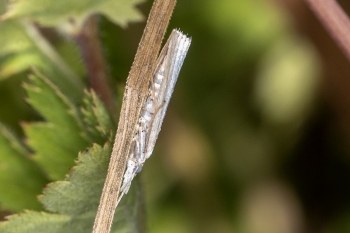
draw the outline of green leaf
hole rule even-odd
[[[94,91],[89,92],[85,90],[85,95],[83,101],[83,107],[81,111],[83,115],[83,120],[85,124],[85,128],[91,138],[91,141],[99,144],[103,144],[116,130],[116,128],[107,110],[102,102],[98,97]]]
[[[3,36],[0,36],[0,59],[1,63],[0,74],[0,80],[7,78],[13,75],[23,71],[27,69],[31,66],[44,67],[45,62],[42,56],[35,46],[35,45],[25,31],[23,27],[20,23],[13,20],[8,20],[0,23],[0,34]]]
[[[97,13],[103,14],[116,24],[125,27],[128,22],[134,22],[142,20],[143,18],[140,12],[134,6],[144,1],[142,0],[101,0],[97,1],[93,0],[78,1],[60,0],[62,1],[50,0],[22,0],[13,3],[9,11],[6,13],[5,18],[28,18],[38,22],[44,26],[59,26],[67,32],[75,34],[80,31],[81,28],[87,17]]]
[[[47,183],[48,181],[37,165],[31,160],[28,157],[29,152],[21,143],[7,128],[0,124],[0,186],[2,191],[0,193],[0,204],[1,208],[16,212],[25,208],[36,209],[41,209],[41,206],[35,197],[41,193],[43,185]]]
[[[7,221],[0,223],[0,233],[41,233],[91,232],[107,172],[109,160],[112,149],[112,143],[115,127],[106,109],[96,94],[85,91],[81,112],[48,80],[43,76],[37,73],[30,77],[30,83],[26,84],[25,88],[28,94],[28,101],[48,122],[44,122],[24,125],[28,138],[28,144],[36,149],[35,159],[49,172],[54,166],[53,160],[63,155],[68,162],[74,160],[63,154],[64,150],[73,149],[79,141],[83,144],[91,143],[93,139],[98,139],[104,146],[94,143],[91,148],[79,153],[76,163],[64,180],[57,181],[47,185],[39,199],[47,212],[26,211],[20,214],[10,216]],[[141,232],[143,226],[140,215],[142,207],[139,194],[133,185],[116,210],[113,226],[111,232]],[[70,156],[75,157],[76,153],[69,151]]]
[[[27,70],[30,66],[36,65],[36,66],[40,65],[41,61],[41,59],[39,55],[30,51],[26,52],[24,52],[20,54],[15,54],[11,56],[6,57],[5,59],[1,59],[0,62],[2,67],[0,71],[0,80],[5,79],[23,71]]]
[[[0,24],[0,31],[2,36],[0,38],[0,48],[1,56],[14,53],[31,50],[33,49],[34,45],[31,39],[28,35],[23,28],[23,27],[20,22],[13,20],[9,20],[5,21],[1,21]]]
[[[44,189],[44,192],[40,199],[46,209],[57,214],[27,211],[23,214],[11,216],[8,221],[0,223],[0,233],[48,233],[64,233],[68,232],[81,233],[91,232],[99,201],[107,171],[109,159],[112,150],[111,141],[102,146],[95,144],[89,149],[80,154],[76,166],[72,168],[70,173],[66,180],[62,181],[58,181],[50,184]],[[136,194],[136,190],[133,187],[130,192],[118,207],[116,211],[112,232],[140,232],[139,226],[143,225],[138,223],[140,217],[138,217],[140,204]]]
[[[59,232],[60,226],[68,222],[69,220],[69,216],[62,215],[58,214],[51,214],[43,212],[25,211],[26,212],[8,217],[9,220],[0,224],[0,232],[13,233],[23,233],[38,232],[38,233],[42,232],[51,233]]]
[[[36,67],[49,76],[65,93],[69,93],[73,98],[81,98],[83,87],[82,83],[78,76],[70,69],[46,40],[34,25],[30,23],[19,22],[18,20],[7,20],[5,21],[0,21],[0,72],[0,80],[8,78],[14,75],[27,70],[31,67]]]
[[[86,208],[91,208],[93,211],[97,209],[99,202],[98,197],[101,193],[108,166],[108,158],[111,153],[111,147],[109,143],[103,148],[96,144],[86,152],[79,155],[77,165],[71,169],[71,173],[66,181],[59,181],[49,184],[45,189],[43,194],[40,198],[40,200],[44,205],[45,209],[54,212],[70,215],[77,215],[82,214],[89,215]],[[94,217],[95,212],[91,212],[91,217]]]
[[[24,124],[24,130],[28,138],[28,145],[35,150],[34,160],[37,161],[48,174],[51,179],[57,180],[64,177],[69,168],[74,165],[74,160],[78,152],[87,148],[90,143],[83,127],[83,123],[80,119],[80,114],[77,107],[66,97],[65,97],[57,87],[46,78],[39,74],[30,76],[30,83],[24,85],[28,95],[28,101],[44,118],[47,122]]]

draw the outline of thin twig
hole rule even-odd
[[[83,25],[82,29],[75,37],[81,53],[85,65],[87,70],[90,86],[98,95],[104,103],[112,116],[115,118],[116,114],[115,113],[116,106],[113,97],[110,86],[102,50],[98,36],[97,16],[90,16]]]
[[[330,33],[330,34],[342,49],[349,61],[350,61],[350,21],[347,15],[335,0],[305,0],[309,5],[310,7],[315,13]]]
[[[106,179],[102,193],[98,210],[93,229],[93,233],[109,233],[111,227],[123,177],[130,149],[138,119],[139,114],[147,96],[149,83],[153,72],[156,66],[156,62],[163,38],[172,13],[175,6],[176,0],[155,0],[148,18],[146,26],[142,37],[132,66],[128,77],[123,99],[122,107],[117,132]]]

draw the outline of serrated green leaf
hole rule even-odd
[[[41,233],[39,232],[53,233],[60,232],[61,226],[65,224],[70,220],[69,216],[62,215],[58,214],[53,214],[42,212],[28,211],[24,211],[26,212],[8,217],[8,221],[0,223],[0,232],[7,233]]]
[[[96,144],[91,149],[79,155],[77,166],[72,169],[70,174],[66,181],[59,181],[49,184],[40,198],[46,209],[50,211],[74,216],[83,214],[92,218],[94,217],[98,204],[98,197],[101,193],[108,165],[108,158],[112,148],[107,144],[104,149]]]
[[[89,92],[85,91],[85,95],[83,101],[83,107],[81,111],[83,115],[83,119],[85,124],[85,128],[89,133],[92,138],[91,140],[99,144],[103,144],[111,135],[112,132],[115,132],[116,128],[107,110],[102,102],[98,97],[94,91]]]
[[[106,173],[108,166],[108,162],[111,151],[110,143],[107,143],[104,148],[96,144],[86,152],[79,154],[77,166],[73,167],[66,181],[59,181],[49,184],[45,189],[43,194],[40,199],[46,209],[52,212],[60,213],[74,216],[75,215],[85,214],[85,216],[89,214],[86,210],[91,210],[90,217],[94,217],[95,211],[91,211],[97,209],[99,202],[98,198],[101,194]]]
[[[68,33],[75,33],[79,32],[83,24],[88,16],[98,13],[103,14],[113,22],[121,26],[125,27],[128,22],[134,22],[142,20],[143,18],[140,12],[134,6],[144,1],[142,0],[104,0],[96,1],[92,0],[78,1],[61,0],[63,1],[47,0],[27,0],[25,1],[18,1],[14,3],[6,14],[6,18],[27,18],[36,21],[45,26],[59,26]]]
[[[102,190],[106,176],[110,156],[112,149],[112,131],[115,127],[103,104],[95,93],[85,92],[84,103],[81,116],[75,106],[48,80],[39,73],[30,77],[30,83],[26,84],[25,88],[28,94],[28,101],[48,122],[29,124],[23,126],[28,137],[28,144],[37,150],[35,157],[39,163],[45,160],[45,167],[49,170],[59,166],[58,160],[62,160],[61,155],[69,162],[73,158],[69,159],[63,155],[74,143],[75,147],[80,138],[85,144],[90,142],[84,137],[78,138],[89,128],[90,141],[97,138],[101,141],[106,142],[103,147],[95,143],[90,148],[79,154],[76,164],[70,171],[65,180],[57,181],[47,185],[39,198],[47,212],[41,212],[27,211],[22,214],[10,216],[9,220],[0,224],[0,233],[45,233],[61,233],[72,232],[76,233],[91,232],[99,203]],[[133,186],[121,202],[116,212],[112,232],[140,232],[143,225],[138,222],[143,218],[139,217],[141,206],[137,191]],[[76,136],[69,135],[73,128]],[[83,117],[83,124],[78,118]],[[68,152],[73,155],[78,153]],[[38,161],[38,153],[41,157]]]
[[[24,130],[28,138],[28,145],[35,150],[34,160],[38,162],[51,178],[55,180],[62,178],[69,168],[74,165],[74,159],[79,151],[84,150],[89,145],[89,141],[87,137],[84,133],[83,124],[80,118],[78,110],[70,100],[62,94],[58,88],[46,78],[39,73],[30,77],[30,83],[24,85],[28,95],[28,101],[48,122],[28,124],[24,124]]]
[[[41,209],[41,206],[35,197],[41,193],[43,185],[47,183],[48,181],[37,165],[31,160],[28,157],[29,152],[11,132],[0,123],[0,185],[1,189],[0,196],[0,204],[1,208],[16,212],[25,208],[36,209]]]
[[[46,209],[57,214],[32,212],[27,212],[23,214],[13,216],[6,222],[0,224],[0,233],[13,233],[17,232],[26,233],[64,233],[68,232],[81,233],[91,232],[107,170],[110,155],[112,149],[111,142],[107,142],[103,147],[95,144],[89,149],[80,154],[76,166],[71,170],[70,174],[65,181],[59,181],[49,184],[44,190],[44,192],[40,199]],[[112,232],[140,232],[140,227],[143,224],[138,224],[140,203],[138,199],[134,188],[132,188],[126,199],[122,201],[116,212],[112,229]]]

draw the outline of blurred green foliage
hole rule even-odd
[[[43,173],[39,170],[37,165],[27,157],[29,151],[7,128],[0,124],[0,157],[1,161],[0,172],[0,185],[1,183],[3,188],[0,194],[1,206],[7,210],[16,211],[20,211],[25,208],[29,208],[34,210],[41,209],[41,207],[36,199],[36,195],[41,191],[42,185],[48,182]]]

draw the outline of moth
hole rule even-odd
[[[148,92],[144,105],[142,108],[136,127],[127,163],[127,167],[123,177],[123,182],[120,191],[120,195],[117,204],[118,205],[123,195],[127,193],[136,174],[140,172],[145,162],[151,155],[153,151],[166,111],[182,66],[192,40],[178,30],[174,29],[158,57],[156,68],[149,83]]]

